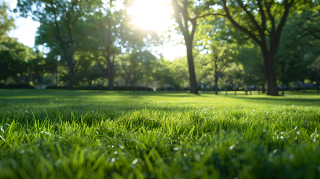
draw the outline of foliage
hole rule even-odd
[[[237,58],[239,63],[241,63],[244,69],[243,79],[245,84],[250,86],[251,85],[255,85],[260,86],[258,85],[263,85],[266,83],[265,68],[261,51],[259,47],[253,43],[255,45],[252,47],[243,47],[239,49],[239,54]]]
[[[117,91],[154,91],[152,88],[147,87],[147,90],[146,89],[146,87],[138,86],[137,87],[137,88],[133,90],[124,86],[114,86],[114,90]],[[73,89],[78,90],[108,90],[108,87],[96,86],[82,86],[80,87],[76,87]],[[62,90],[66,90],[69,88],[66,86],[54,86],[50,85],[52,86],[47,86],[46,89],[55,90],[59,89]]]
[[[6,84],[1,85],[0,83],[0,88],[11,89],[34,89],[35,87],[29,84],[22,83],[20,84],[10,84],[4,85]]]
[[[9,77],[11,77],[20,73],[26,72],[27,69],[24,62],[20,60],[14,59],[11,54],[10,51],[0,51],[0,80],[5,80]]]
[[[7,32],[11,30],[15,25],[14,26],[14,21],[12,17],[11,17],[7,14],[8,8],[5,3],[6,2],[2,2],[2,4],[0,4],[0,51],[8,49],[1,43],[8,41],[6,40],[10,40],[9,39],[7,35]]]

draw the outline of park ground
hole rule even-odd
[[[286,96],[272,97],[255,92],[251,95],[246,95],[240,91],[236,97],[232,92],[215,95],[211,92],[202,92],[198,95],[185,93],[155,92],[115,92],[93,91],[33,90],[0,90],[0,178],[113,178],[117,179],[128,178],[260,178],[320,178],[320,144],[319,140],[320,120],[320,95],[316,93],[286,92]]]

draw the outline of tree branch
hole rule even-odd
[[[246,13],[249,17],[260,33],[261,34],[265,32],[262,32],[263,30],[255,19],[253,15],[252,15],[250,11],[248,11],[248,10],[243,3],[242,0],[237,0],[237,1],[239,5]]]
[[[229,10],[227,6],[226,0],[221,0],[223,3],[223,7],[226,12],[226,16],[224,17],[227,17],[235,27],[247,34],[260,45],[262,45],[261,41],[250,31],[246,29],[246,28],[242,26],[234,20],[230,14]]]

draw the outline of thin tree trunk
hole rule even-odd
[[[110,55],[108,55],[106,56],[107,62],[107,70],[108,86],[108,90],[111,91],[113,90],[113,75],[114,77],[113,72],[113,63],[111,61]],[[113,60],[115,56],[114,55],[113,53]]]
[[[247,85],[246,94],[247,96],[248,94],[248,87]]]
[[[265,93],[265,84],[262,84],[262,93]]]
[[[215,75],[215,94],[217,95],[218,94],[217,83],[218,79],[217,70],[217,63],[215,60],[215,68],[214,66],[215,70],[215,73],[214,71]]]
[[[260,96],[260,86],[258,84],[258,93]]]
[[[227,94],[227,84],[226,86],[226,96]]]
[[[304,81],[303,80],[304,90],[303,88],[303,93],[307,92],[306,91],[306,86]]]
[[[236,91],[237,89],[235,87],[235,94],[233,95],[236,95]]]
[[[31,71],[30,76],[30,80],[34,85],[35,83],[33,81],[33,73]]]
[[[217,80],[215,80],[215,94],[218,95]]]
[[[284,65],[282,62],[282,95],[284,95]]]
[[[250,94],[251,95],[252,95],[252,91],[251,86],[249,86]]]
[[[146,82],[145,89],[146,92],[147,90],[147,83],[149,82]]]
[[[72,63],[72,64],[69,64],[69,89],[73,89],[74,80],[73,75],[73,70],[74,72],[73,65],[72,60],[70,63]]]
[[[24,83],[27,83],[26,77],[27,76],[23,75],[22,76]]]

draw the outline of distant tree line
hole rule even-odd
[[[292,90],[294,85],[301,84],[305,91],[305,82],[313,83],[319,93],[320,75],[320,60],[319,56],[320,38],[320,14],[319,7],[316,1],[289,0],[279,1],[245,1],[234,0],[208,1],[172,0],[171,4],[174,10],[173,17],[176,23],[174,28],[183,35],[188,55],[171,61],[165,59],[161,54],[154,54],[149,48],[153,46],[160,45],[163,39],[157,34],[151,30],[145,30],[132,24],[132,17],[127,14],[126,10],[134,2],[127,0],[121,1],[124,5],[118,8],[114,0],[103,1],[99,0],[17,0],[17,7],[14,11],[24,17],[30,16],[40,23],[35,41],[35,46],[42,46],[48,49],[48,53],[27,47],[7,35],[7,32],[14,28],[14,20],[7,13],[8,8],[3,2],[1,6],[0,49],[0,79],[3,86],[14,83],[21,83],[33,85],[40,84],[51,84],[57,86],[52,88],[72,88],[106,86],[104,90],[115,90],[120,89],[131,90],[157,88],[161,90],[188,90],[192,93],[198,93],[198,90],[214,90],[217,95],[219,90],[226,90],[231,88],[236,91],[240,89],[245,90],[250,93],[252,88],[273,95],[278,95],[278,90]]]

